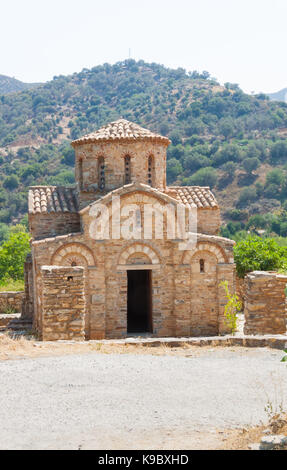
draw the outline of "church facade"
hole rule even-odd
[[[165,137],[153,133],[131,122],[121,119],[71,143],[75,150],[75,187],[31,187],[29,191],[29,226],[32,237],[31,244],[32,251],[31,260],[27,265],[29,285],[26,289],[26,304],[30,306],[34,326],[43,340],[90,339],[117,338],[145,333],[155,336],[196,336],[224,334],[228,332],[224,319],[225,295],[221,282],[226,280],[232,293],[234,286],[233,241],[218,236],[220,225],[220,211],[214,195],[208,187],[166,186],[166,152],[170,141]],[[189,226],[191,218],[194,226]]]

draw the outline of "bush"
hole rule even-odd
[[[274,184],[279,186],[283,183],[284,179],[284,173],[278,168],[276,168],[267,173],[266,177],[266,181],[265,186],[267,187]]]
[[[15,279],[13,280],[23,279],[24,273],[23,268],[26,257],[30,250],[29,237],[29,233],[19,232],[17,233],[11,233],[11,234],[8,240],[4,242],[0,249],[0,280],[4,280],[8,278]]]
[[[171,158],[171,159],[167,161],[167,179],[168,183],[171,183],[176,180],[176,179],[182,172],[182,166],[180,162],[174,158]]]
[[[3,183],[3,187],[9,190],[13,190],[17,188],[18,188],[19,184],[19,180],[17,176],[13,175],[6,177]]]
[[[287,142],[285,141],[280,141],[275,143],[274,143],[271,148],[270,155],[271,161],[274,163],[279,162],[286,159],[287,153]]]
[[[192,176],[184,180],[184,184],[187,185],[204,186],[208,186],[212,188],[216,185],[217,181],[217,173],[215,169],[211,167],[207,167],[199,170]]]
[[[243,160],[243,166],[245,170],[248,174],[252,174],[253,171],[257,169],[260,163],[259,159],[256,157],[250,157],[252,158],[247,158]]]
[[[257,191],[255,187],[246,187],[248,188],[244,188],[240,194],[237,206],[245,206],[250,202],[255,201],[257,198]]]
[[[249,272],[256,270],[263,271],[276,270],[281,268],[286,258],[286,249],[279,246],[274,239],[269,238],[263,239],[256,236],[249,236],[248,238],[237,243],[234,248],[234,254],[237,272],[238,276],[242,278]]]
[[[192,172],[196,171],[201,168],[210,166],[210,160],[204,155],[199,154],[195,152],[195,153],[188,154],[184,159],[184,168]]]
[[[71,146],[67,146],[63,151],[62,162],[63,163],[69,166],[74,166],[75,162],[75,154],[74,150]]]
[[[215,167],[216,166],[220,166],[230,161],[236,162],[241,160],[242,158],[242,153],[240,147],[235,144],[227,144],[223,146],[221,150],[217,151],[214,155],[213,159]]]

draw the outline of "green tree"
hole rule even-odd
[[[233,179],[235,175],[235,171],[237,167],[236,163],[229,161],[222,166],[222,170],[225,172],[226,176],[232,179]]]
[[[248,174],[252,174],[253,171],[257,169],[260,163],[259,159],[256,157],[250,157],[252,158],[248,158],[244,159],[242,163],[245,170]]]
[[[167,161],[167,179],[168,183],[171,183],[176,180],[176,179],[182,172],[182,166],[180,162],[174,158],[171,158],[171,159]]]
[[[192,176],[186,179],[184,184],[187,185],[204,186],[208,186],[212,188],[216,185],[217,181],[217,173],[215,169],[211,167],[205,167],[207,168],[202,168],[199,170]]]
[[[24,232],[18,232],[16,233],[11,233],[8,240],[4,242],[0,248],[0,279],[11,278],[15,280],[19,279],[23,279],[24,272],[23,268],[26,257],[30,250],[29,238],[29,234]]]
[[[16,175],[12,175],[5,178],[5,179],[3,183],[3,187],[11,191],[17,188],[18,188],[19,184],[19,180],[17,176]]]
[[[287,154],[287,141],[280,141],[273,144],[270,151],[270,157],[272,162],[275,163],[280,161],[284,159],[285,160],[286,160]]]
[[[286,255],[286,251],[277,244],[273,239],[267,238],[263,239],[257,236],[249,236],[248,238],[237,243],[234,248],[234,256],[236,265],[236,269],[239,277],[244,277],[247,273],[255,270],[266,271],[279,269],[283,265]]]
[[[265,186],[267,187],[272,184],[278,185],[280,187],[284,180],[284,173],[279,168],[275,168],[275,169],[267,173],[266,177],[266,181]]]

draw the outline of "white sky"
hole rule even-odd
[[[287,32],[287,0],[76,0],[0,0],[0,74],[11,76],[27,82],[47,81],[56,75],[65,75],[108,62],[113,63],[128,58],[130,48],[132,58],[163,64],[170,67],[182,67],[188,70],[208,71],[222,83],[227,82],[237,83],[247,92],[272,92],[287,87],[287,67],[286,54]]]

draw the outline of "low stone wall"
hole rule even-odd
[[[245,310],[244,308],[245,320],[244,333],[257,335],[260,334],[286,334],[286,302],[285,289],[287,282],[287,276],[279,274],[275,272],[266,272],[254,271],[246,276],[245,287],[246,285],[245,296]]]
[[[43,341],[68,340],[79,340],[83,341],[85,338],[85,306],[84,283],[84,267],[78,267],[42,266],[41,270],[42,280],[42,303],[41,336]]]
[[[15,313],[17,314],[0,314],[0,328],[6,328],[13,319],[19,319],[21,315],[20,313]]]
[[[239,299],[242,304],[242,311],[244,310],[245,296],[245,278],[239,278],[236,274],[236,293]]]
[[[0,313],[20,313],[22,308],[22,303],[24,296],[24,292],[20,291],[18,292],[0,292]]]

